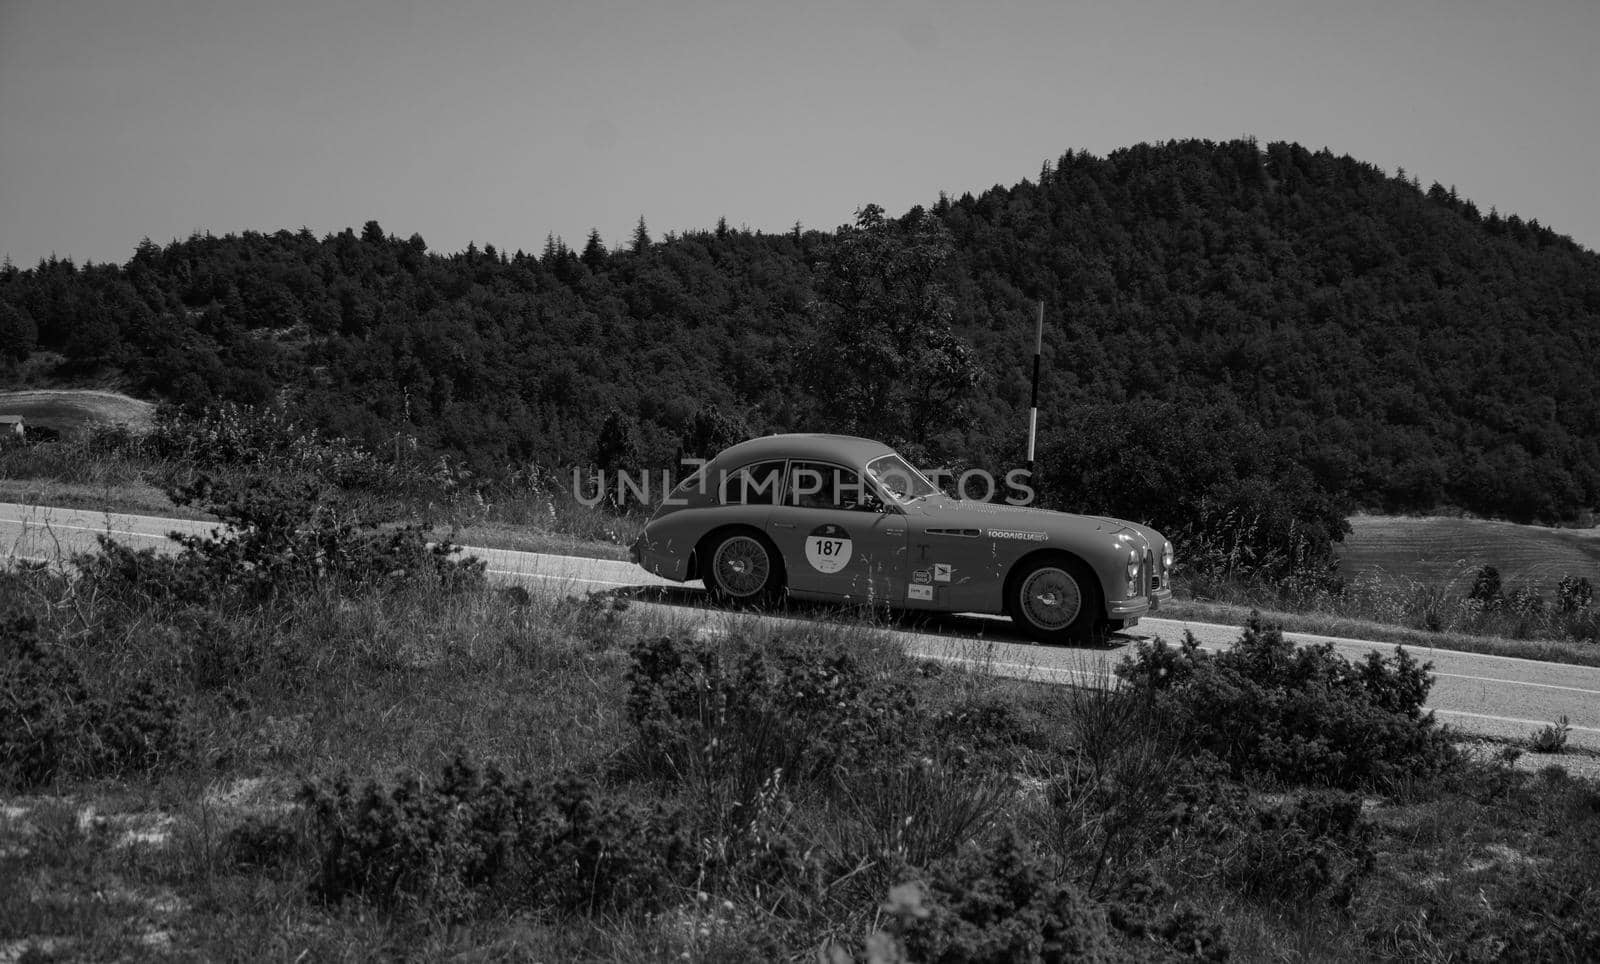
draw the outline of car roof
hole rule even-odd
[[[737,444],[723,451],[715,461],[722,467],[732,467],[766,459],[814,459],[831,461],[849,465],[863,465],[870,460],[895,451],[883,442],[851,436],[826,434],[792,433],[761,437]]]

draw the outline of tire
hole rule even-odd
[[[770,604],[780,596],[784,585],[784,574],[781,559],[770,543],[758,533],[740,530],[727,533],[708,541],[702,578],[711,597],[724,605],[755,606]]]
[[[1078,644],[1099,642],[1105,638],[1108,625],[1103,613],[1102,596],[1098,581],[1091,569],[1077,559],[1065,556],[1052,556],[1025,563],[1007,582],[1005,604],[1011,619],[1023,632],[1042,642],[1052,644]]]

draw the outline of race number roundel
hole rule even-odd
[[[843,527],[831,523],[815,528],[806,540],[805,551],[807,561],[815,569],[824,573],[837,573],[849,563],[852,552],[852,544],[849,534]]]

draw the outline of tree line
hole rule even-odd
[[[579,250],[548,237],[541,250],[433,252],[418,234],[401,239],[375,222],[320,238],[307,229],[140,243],[126,264],[81,264],[55,256],[30,268],[0,268],[0,365],[38,380],[116,379],[134,392],[188,407],[284,400],[307,425],[378,448],[402,437],[486,475],[531,463],[558,466],[618,458],[654,466],[741,432],[844,429],[882,435],[928,458],[997,467],[1021,461],[1034,300],[1048,305],[1042,400],[1047,474],[1064,494],[1096,489],[1106,461],[1137,460],[1138,437],[1113,450],[1085,426],[1148,424],[1198,449],[1248,443],[1263,466],[1293,466],[1321,498],[1393,512],[1456,508],[1516,521],[1572,521],[1600,505],[1600,405],[1592,363],[1600,354],[1600,258],[1550,229],[1327,150],[1243,141],[1142,144],[1101,157],[1069,151],[1030,179],[889,215],[869,203],[850,226],[776,234],[717,227],[654,238],[641,219],[629,243],[611,251],[594,231]],[[1236,430],[1199,431],[1218,417]]]

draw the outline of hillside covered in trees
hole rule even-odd
[[[514,466],[590,463],[606,426],[610,460],[664,465],[717,424],[748,432],[874,428],[935,457],[1000,468],[1021,460],[1034,299],[1048,304],[1042,408],[1046,478],[1073,480],[1171,424],[1152,452],[1203,451],[1221,424],[1238,444],[1304,473],[1325,493],[1376,509],[1425,511],[1450,506],[1509,520],[1568,521],[1600,506],[1600,258],[1551,230],[1348,158],[1280,143],[1190,141],[1131,147],[1104,158],[1069,152],[1030,181],[938,201],[891,219],[868,204],[856,226],[765,235],[726,227],[653,239],[642,220],[629,246],[608,251],[596,233],[577,251],[551,238],[537,254],[481,248],[435,254],[417,234],[402,240],[375,222],[320,239],[305,229],[141,244],[125,265],[77,265],[61,259],[0,271],[0,367],[54,380],[116,379],[134,392],[192,407],[284,398],[309,424],[377,446],[402,436],[490,475]],[[873,281],[850,274],[865,263],[886,272]],[[874,404],[906,417],[869,419]],[[1123,448],[1104,442],[1120,426]]]

